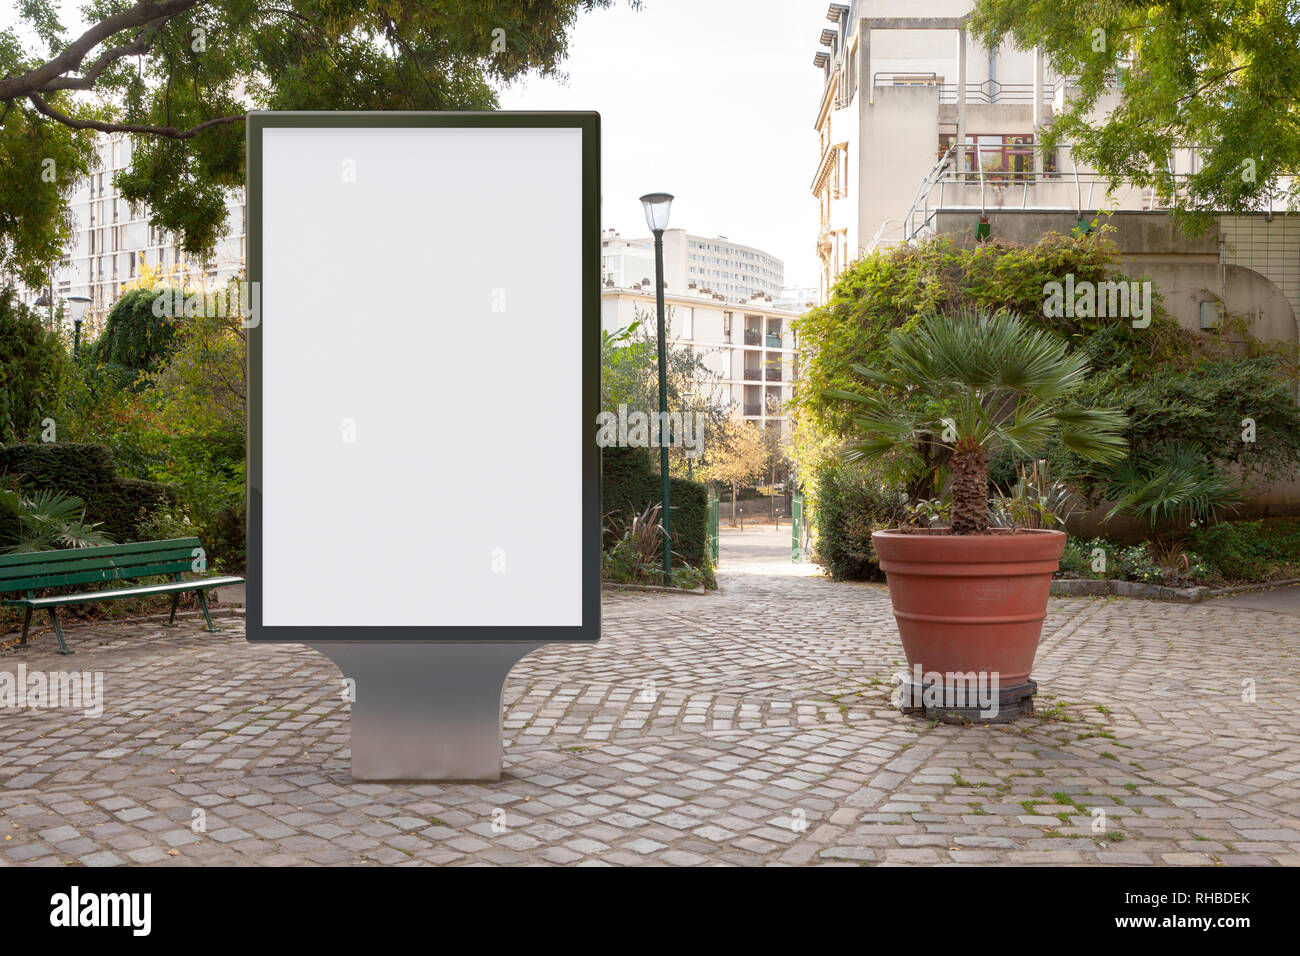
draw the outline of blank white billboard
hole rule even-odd
[[[250,447],[249,640],[445,640],[530,638],[592,640],[598,628],[599,503],[593,444],[598,364],[598,309],[597,118],[587,114],[253,114],[249,126],[250,279],[260,282],[260,313],[250,334]]]

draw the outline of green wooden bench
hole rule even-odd
[[[70,654],[56,612],[57,607],[83,603],[159,594],[173,594],[169,626],[174,626],[176,612],[182,593],[195,592],[209,631],[216,632],[204,593],[212,588],[242,584],[244,579],[230,576],[184,579],[185,572],[206,570],[206,559],[198,538],[179,538],[170,540],[130,543],[0,556],[0,594],[23,592],[24,596],[5,600],[3,605],[24,607],[26,611],[20,644],[26,644],[33,611],[45,608],[60,645],[60,654]],[[41,597],[35,595],[40,589],[107,582],[135,580],[156,576],[171,576],[171,582],[120,588],[107,588]]]

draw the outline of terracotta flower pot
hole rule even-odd
[[[974,535],[874,532],[871,539],[881,568],[886,574],[896,620],[909,665],[909,675],[944,675],[945,687],[954,688],[951,675],[996,674],[1001,720],[1032,709],[1032,697],[1037,685],[1029,678],[1045,615],[1052,575],[1058,568],[1067,538],[1062,531],[1036,531]],[[918,706],[908,707],[905,700],[904,710],[937,709]]]

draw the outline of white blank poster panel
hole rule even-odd
[[[267,128],[263,132],[262,287],[263,626],[581,626],[582,159],[579,129]]]

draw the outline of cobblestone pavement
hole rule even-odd
[[[207,635],[193,617],[172,631],[155,619],[68,629],[75,657],[60,657],[48,632],[27,649],[0,648],[0,672],[80,670],[103,673],[104,712],[95,718],[76,710],[0,710],[0,865],[465,863],[624,864],[1055,864],[1300,865],[1300,614],[1222,605],[1171,605],[1112,599],[1052,599],[1037,662],[1039,714],[996,729],[930,724],[889,709],[890,677],[904,661],[883,587],[832,583],[781,562],[777,537],[748,531],[728,539],[721,593],[705,597],[605,593],[604,639],[596,646],[548,646],[521,661],[507,683],[505,778],[495,784],[355,785],[349,775],[349,713],[338,671],[326,659],[300,646],[249,646],[239,616],[222,617],[223,634]]]

